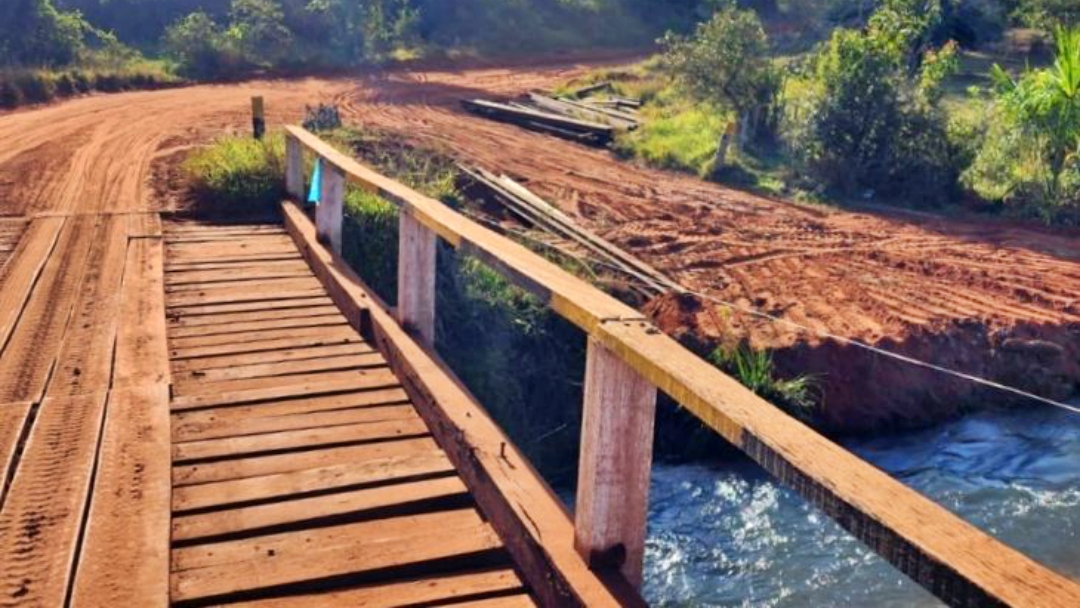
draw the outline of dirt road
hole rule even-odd
[[[351,121],[395,131],[413,142],[442,148],[474,163],[517,176],[593,228],[696,291],[780,316],[813,329],[853,338],[1060,398],[1074,394],[1080,381],[1080,238],[990,221],[938,219],[914,215],[854,213],[791,205],[619,161],[608,153],[462,114],[456,101],[465,96],[508,96],[560,82],[591,66],[565,61],[508,67],[395,72],[352,79],[261,82],[92,97],[0,116],[0,217],[56,212],[158,209],[149,182],[165,163],[176,159],[191,146],[227,130],[247,130],[250,95],[266,96],[271,125],[297,120],[305,103],[333,99]],[[668,298],[649,305],[665,329],[677,333],[688,329],[708,338],[749,336],[754,346],[774,348],[782,371],[815,373],[827,396],[826,412],[836,427],[860,427],[890,418],[921,420],[985,396],[968,385],[876,357],[805,331],[750,318],[695,298]]]

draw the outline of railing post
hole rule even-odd
[[[342,250],[342,229],[345,179],[343,172],[337,167],[324,161],[321,173],[320,198],[316,213],[316,222],[317,234],[320,241],[329,245],[334,253],[340,255]]]
[[[299,141],[291,135],[286,137],[286,190],[288,194],[301,204],[305,202],[304,181],[303,149]]]
[[[399,215],[399,249],[397,310],[398,320],[402,326],[412,329],[421,337],[423,342],[429,345],[434,345],[436,268],[436,235],[407,212],[402,211]]]
[[[575,547],[593,569],[619,569],[631,584],[641,587],[657,389],[612,352],[589,337],[584,392],[584,405],[575,518]]]

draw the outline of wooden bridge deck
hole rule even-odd
[[[313,605],[404,605],[474,596],[494,606],[533,606],[497,534],[486,523],[456,472],[412,404],[384,357],[362,338],[333,303],[284,230],[275,226],[219,227],[177,224],[167,229],[165,286],[172,379],[172,509],[171,598],[182,603],[241,598],[276,605],[284,598]]]
[[[536,599],[514,559],[384,358],[331,298],[294,241],[281,225],[210,226],[193,223],[163,223],[157,214],[102,214],[40,217],[0,224],[0,443],[0,606],[117,606],[243,604],[258,605],[423,605],[532,606]]]

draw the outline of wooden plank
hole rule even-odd
[[[399,322],[405,327],[415,332],[426,345],[433,346],[435,338],[436,262],[436,235],[407,214],[399,214],[399,247],[397,312]]]
[[[173,541],[186,541],[265,529],[285,525],[377,510],[428,500],[467,496],[467,490],[458,477],[447,477],[339,492],[332,494],[199,514],[179,516],[173,519],[172,535]]]
[[[382,351],[404,384],[409,395],[464,480],[477,504],[499,533],[523,578],[545,605],[583,605],[594,606],[643,605],[639,595],[628,585],[598,579],[573,547],[573,525],[561,502],[471,395],[394,321],[388,312],[373,304],[377,300],[365,291],[359,278],[322,247],[315,244],[312,222],[291,204],[284,204],[286,226],[315,272],[341,307],[364,308]],[[354,321],[360,325],[361,317],[357,314]]]
[[[451,244],[501,271],[506,277],[536,294],[554,310],[607,347],[649,381],[814,504],[914,580],[948,603],[1003,603],[1023,606],[1080,605],[1080,584],[1050,570],[986,534],[778,410],[641,319],[640,313],[571,275],[519,245],[471,221],[447,207],[365,167],[295,126],[286,131],[341,169],[353,181],[400,206]],[[314,240],[293,226],[311,223],[285,204],[287,227],[311,262]],[[342,275],[344,270],[313,268],[317,276]]]
[[[271,291],[286,293],[294,289],[303,289],[313,286],[313,278],[309,272],[298,276],[278,278],[269,278],[258,280],[242,278],[204,283],[191,283],[166,285],[166,293],[171,297],[179,297],[183,294],[196,293],[216,293],[223,294],[247,291],[254,291],[260,293]]]
[[[283,362],[309,360],[330,357],[350,355],[366,355],[374,352],[374,347],[362,341],[328,345],[314,344],[306,347],[237,354],[230,354],[172,361],[173,369],[178,374],[186,372],[239,367],[263,363],[268,365]]]
[[[30,296],[0,360],[0,402],[40,401],[56,361],[79,289],[94,238],[97,218],[90,216],[81,216],[72,219],[65,225],[55,247]]]
[[[271,389],[279,387],[310,386],[312,382],[325,382],[337,386],[342,379],[355,378],[363,384],[349,386],[348,390],[366,389],[372,386],[367,380],[374,383],[375,387],[393,385],[388,376],[379,375],[381,371],[389,374],[385,363],[380,365],[364,367],[334,367],[302,373],[286,373],[244,378],[227,379],[211,381],[188,382],[181,384],[174,384],[174,398],[185,402],[192,397],[217,393],[227,393],[231,395],[245,391]],[[358,378],[364,375],[368,378]]]
[[[321,327],[346,324],[346,319],[335,311],[330,314],[306,316],[293,316],[280,319],[188,326],[178,326],[170,327],[169,337],[174,339],[188,337],[223,335],[230,334],[237,337],[241,334],[275,329]]]
[[[123,321],[117,334],[113,388],[124,388],[152,384],[167,384],[169,380],[169,366],[166,333],[163,276],[163,246],[160,239],[134,239],[129,242],[125,272],[120,294],[120,317]]]
[[[400,383],[389,369],[382,368],[315,374],[305,374],[278,378],[258,379],[265,384],[261,387],[254,387],[218,392],[214,394],[197,394],[173,398],[172,411],[180,411],[226,405],[232,405],[280,399],[297,396],[309,396],[396,387]]]
[[[169,444],[168,385],[158,384],[110,392],[93,493],[74,589],[72,605],[79,606],[163,606],[168,605],[171,485],[170,481]]]
[[[88,496],[105,403],[105,393],[99,393],[45,400],[40,407],[0,516],[0,599],[21,605],[62,606],[67,595]]]
[[[259,310],[249,312],[223,313],[215,315],[176,316],[169,319],[169,329],[186,327],[224,325],[253,322],[280,320],[335,314],[339,314],[338,309],[331,304],[326,305],[284,309]]]
[[[187,393],[197,385],[229,380],[258,378],[281,375],[344,370],[385,366],[386,362],[377,352],[368,354],[339,356],[239,366],[192,371],[183,373],[173,372],[174,385]]]
[[[321,332],[304,332],[310,335],[291,336],[283,338],[179,349],[172,350],[171,355],[174,360],[192,359],[234,354],[253,353],[260,351],[272,351],[282,349],[293,349],[311,347],[361,343],[362,339],[351,329],[347,330],[331,328],[321,328]]]
[[[421,476],[450,475],[454,470],[443,453],[431,443],[430,449],[420,453],[368,459],[266,475],[173,487],[173,509],[175,513],[278,498],[397,480],[404,480]],[[380,445],[364,447],[384,447]]]
[[[344,317],[337,315],[331,319],[332,323],[328,325],[321,324],[305,327],[291,327],[234,333],[199,333],[189,336],[176,336],[170,333],[169,340],[170,348],[174,356],[182,357],[184,353],[196,349],[215,346],[234,346],[241,349],[245,343],[301,337],[347,337],[356,336],[355,332],[345,321]]]
[[[421,437],[428,434],[427,428],[418,415],[412,418],[375,422],[364,422],[331,426],[320,428],[308,428],[241,436],[183,442],[175,444],[172,451],[174,463],[197,460],[227,457],[239,457],[245,455],[301,449],[313,449],[332,446]]]
[[[336,591],[267,599],[235,604],[237,608],[333,607],[396,608],[401,606],[440,605],[452,603],[455,607],[466,605],[459,602],[498,593],[500,597],[507,593],[523,589],[521,581],[511,568],[471,572],[439,574],[424,578],[376,584]]]
[[[3,507],[6,486],[14,461],[14,457],[19,445],[32,404],[28,402],[0,404],[0,507]]]
[[[216,544],[212,555],[205,559],[196,559],[193,554],[174,552],[173,601],[183,601],[327,577],[402,566],[430,560],[472,555],[499,548],[498,536],[471,510],[457,511],[360,523],[260,538],[255,540]],[[429,542],[437,536],[441,542]],[[192,563],[206,565],[193,568]]]
[[[8,262],[0,267],[0,353],[2,353],[37,280],[53,249],[65,220],[61,218],[40,218],[32,221],[26,229],[16,248],[10,255]]]
[[[182,307],[178,306],[169,308],[168,315],[170,319],[185,319],[196,316],[218,315],[227,313],[248,312],[256,311],[261,312],[272,310],[306,308],[325,305],[331,303],[330,299],[325,294],[315,297],[284,298],[253,302],[243,302],[224,304]]]
[[[166,286],[172,286],[195,284],[212,284],[236,281],[258,281],[266,279],[294,278],[310,276],[310,270],[301,264],[288,263],[273,265],[267,264],[254,267],[230,268],[206,270],[174,271],[166,274]]]
[[[112,354],[116,339],[119,310],[119,293],[127,257],[128,237],[128,218],[122,215],[102,217],[90,251],[90,259],[94,261],[85,271],[82,282],[52,375],[46,390],[46,395],[55,397],[106,391],[110,388],[113,365]]]
[[[350,424],[387,422],[419,419],[411,405],[397,405],[372,406],[284,415],[237,417],[227,417],[223,420],[215,418],[202,422],[188,421],[176,424],[173,429],[173,440],[177,442],[185,442],[228,437],[237,437],[292,430],[312,429]]]
[[[429,437],[416,437],[385,442],[322,448],[313,450],[254,456],[238,459],[196,464],[177,464],[173,470],[173,488],[215,482],[263,477],[284,473],[322,468],[342,464],[366,464],[379,461],[384,467],[398,459],[402,460],[435,452],[437,448]]]
[[[345,177],[341,171],[332,165],[322,167],[321,173],[320,200],[316,209],[316,222],[318,237],[322,242],[327,243],[332,250],[340,254],[342,247],[342,227],[344,208]]]
[[[195,291],[190,291],[169,293],[168,300],[168,308],[220,304],[232,304],[248,302],[261,302],[269,300],[292,299],[318,297],[326,294],[321,288],[314,285],[308,280],[303,280],[303,285],[299,284],[282,290],[268,288],[252,290],[248,287],[221,289],[202,289]]]
[[[132,213],[127,216],[128,222],[128,231],[132,238],[161,238],[163,235],[163,227],[160,214],[155,212],[148,213]]]
[[[377,408],[389,405],[400,405],[408,402],[407,396],[399,386],[395,388],[283,400],[271,402],[264,402],[251,405],[230,405],[210,409],[173,413],[174,429],[177,432],[190,426],[193,433],[220,425],[231,425],[240,420],[294,416],[308,416],[323,412],[341,411],[357,408]]]
[[[631,584],[639,588],[642,584],[648,500],[657,392],[655,388],[604,347],[591,339],[588,344],[575,519],[575,546],[593,569],[618,569]]]

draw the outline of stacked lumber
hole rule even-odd
[[[652,297],[669,292],[683,292],[683,288],[656,269],[581,226],[559,209],[508,176],[496,174],[478,167],[458,166],[461,170],[493,195],[494,199],[521,221],[537,229],[566,240],[581,248],[608,268],[615,270],[629,279],[635,291],[646,297]]]
[[[501,103],[481,99],[463,100],[462,105],[468,111],[489,118],[556,135],[584,143],[603,146],[611,142],[615,132],[637,129],[639,123],[637,115],[638,102],[621,98],[607,98],[600,100],[582,99],[580,90],[565,97],[554,97],[538,92],[530,93],[524,100]],[[601,90],[590,86],[591,90]]]

